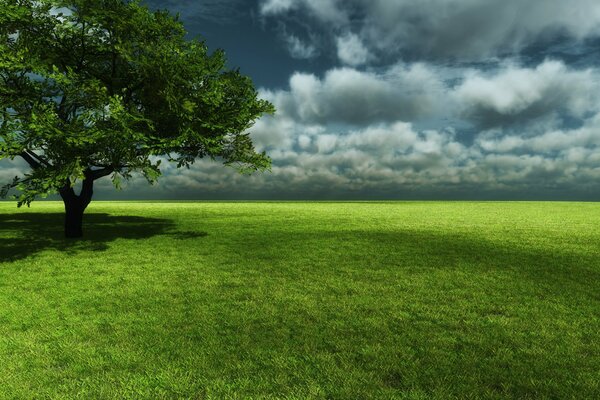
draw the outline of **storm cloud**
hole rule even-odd
[[[262,0],[260,7],[261,14],[267,18],[286,18],[297,13],[311,19],[331,32],[354,32],[372,49],[384,54],[408,55],[428,60],[451,59],[465,61],[514,54],[534,44],[547,42],[557,37],[567,37],[580,40],[590,37],[597,37],[600,32],[600,3],[594,0],[531,0],[525,2],[521,0],[403,0],[399,1],[381,0]]]

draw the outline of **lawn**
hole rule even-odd
[[[600,203],[425,202],[152,203],[93,202],[85,218],[86,241],[62,240],[62,203],[37,202],[29,209],[17,209],[14,203],[0,203],[0,398],[29,399],[189,398],[194,399],[449,399],[453,398],[526,399],[600,398]]]

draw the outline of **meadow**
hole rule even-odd
[[[0,399],[453,399],[585,399],[600,398],[600,203],[506,202],[92,202],[85,215],[85,241],[67,241],[62,238],[63,204],[37,201],[29,210],[4,201],[0,206]]]

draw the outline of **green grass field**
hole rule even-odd
[[[87,211],[84,242],[67,242],[62,239],[62,203],[39,202],[19,211],[13,203],[0,203],[0,398],[31,399],[189,398],[194,399],[449,399],[454,398],[513,399],[600,399],[600,203],[495,203],[447,202],[317,203],[144,203],[94,202]]]

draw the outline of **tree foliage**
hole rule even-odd
[[[23,157],[32,168],[31,172],[5,185],[2,195],[12,188],[20,190],[19,205],[28,204],[38,196],[71,191],[77,181],[91,182],[109,174],[117,187],[135,171],[141,172],[151,183],[160,176],[160,158],[177,163],[177,167],[189,167],[197,158],[210,157],[245,173],[269,168],[271,162],[265,154],[256,152],[248,132],[256,118],[275,110],[269,102],[259,99],[251,80],[236,70],[227,70],[223,51],[209,52],[203,41],[187,40],[183,24],[166,11],[152,12],[137,1],[111,0],[0,0],[0,158]]]

